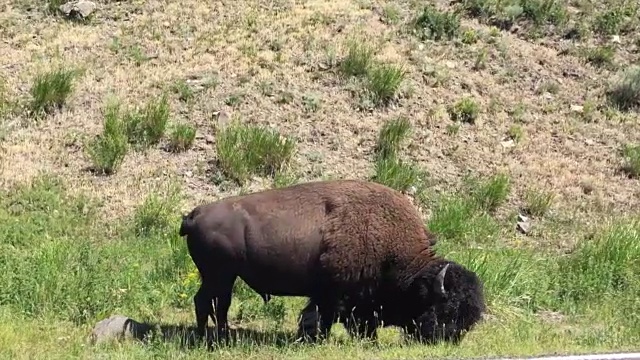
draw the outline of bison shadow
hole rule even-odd
[[[163,324],[141,323],[132,330],[133,337],[144,343],[148,343],[152,341],[162,341],[168,343],[176,343],[182,348],[190,349],[204,346],[204,341],[198,339],[195,326],[180,325],[174,324]],[[236,326],[229,328],[229,340],[227,344],[223,342],[219,343],[209,338],[210,342],[215,346],[219,344],[223,346],[228,345],[248,344],[255,345],[266,345],[278,347],[282,347],[289,346],[295,342],[296,338],[295,333],[290,331],[272,330],[258,330]],[[212,335],[215,331],[214,327],[208,327],[207,333]]]

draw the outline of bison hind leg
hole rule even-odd
[[[201,338],[205,336],[208,319],[210,316],[216,327],[216,334],[218,339],[227,339],[228,317],[228,312],[231,302],[233,285],[236,279],[236,275],[231,275],[224,278],[218,277],[214,279],[203,279],[200,288],[194,297],[194,303],[197,326],[197,335]],[[207,343],[211,346],[210,339],[207,335]]]

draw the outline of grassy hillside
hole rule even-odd
[[[144,321],[182,327],[194,326],[192,299],[199,282],[183,241],[177,234],[180,214],[200,203],[239,193],[319,179],[360,178],[381,182],[405,192],[423,212],[426,224],[439,235],[438,251],[478,272],[485,283],[490,312],[461,345],[428,347],[404,342],[396,328],[383,329],[379,345],[352,341],[338,324],[329,343],[316,346],[293,344],[296,316],[305,299],[276,297],[265,306],[259,296],[238,281],[230,320],[244,336],[235,347],[214,349],[216,358],[456,358],[637,349],[640,339],[640,162],[640,66],[640,12],[637,2],[621,0],[463,0],[455,3],[411,1],[182,1],[178,2],[97,0],[91,17],[73,20],[58,11],[59,1],[19,0],[0,4],[0,328],[0,358],[123,358],[162,357],[199,358],[206,350],[182,346],[176,337],[157,338],[146,344],[88,346],[86,338],[96,322],[117,312]]]

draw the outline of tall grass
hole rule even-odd
[[[32,183],[0,192],[0,293],[0,355],[15,358],[40,357],[44,352],[57,357],[92,357],[99,352],[121,357],[178,356],[193,358],[205,354],[206,350],[179,347],[160,338],[152,340],[144,346],[132,344],[104,348],[83,346],[87,327],[114,313],[128,315],[138,320],[164,322],[174,314],[193,326],[193,296],[198,288],[199,280],[183,239],[178,236],[180,196],[178,192],[161,189],[143,199],[126,218],[101,217],[102,204],[67,188],[59,178],[43,175]],[[305,302],[300,298],[275,297],[267,304],[241,280],[235,283],[230,321],[246,328],[263,329],[260,340],[242,340],[234,345],[213,350],[218,358],[231,358],[245,356],[277,358],[322,356],[326,358],[357,357],[423,358],[427,357],[532,354],[573,349],[592,350],[617,350],[636,346],[640,336],[640,304],[637,295],[640,291],[640,219],[618,219],[597,229],[595,236],[579,239],[573,252],[561,255],[549,249],[513,249],[500,244],[495,236],[488,236],[479,247],[463,241],[496,234],[501,228],[470,194],[454,192],[433,200],[433,214],[428,226],[442,237],[437,246],[439,252],[476,272],[484,282],[490,315],[456,347],[444,346],[427,347],[400,343],[394,329],[381,330],[380,346],[374,347],[348,338],[337,324],[334,329],[335,338],[326,344],[304,345],[293,343],[296,317]],[[557,323],[549,323],[543,310],[560,315]]]
[[[216,145],[219,166],[226,175],[238,183],[243,184],[255,175],[268,176],[273,177],[277,173],[283,170],[290,164],[296,149],[296,141],[291,137],[282,135],[275,130],[257,126],[234,123],[228,127],[224,128],[218,133]]]

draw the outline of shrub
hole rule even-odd
[[[626,111],[640,108],[640,66],[634,66],[619,74],[618,78],[607,93],[609,101],[615,106],[621,110]]]
[[[423,8],[422,12],[414,21],[414,26],[421,38],[430,39],[437,41],[444,39],[451,40],[457,36],[460,28],[460,20],[458,14],[451,12],[442,12],[438,10],[432,5],[428,5]]]

